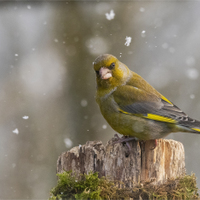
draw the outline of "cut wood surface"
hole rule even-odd
[[[116,138],[112,138],[105,146],[101,141],[89,141],[84,145],[75,147],[68,151],[61,154],[58,159],[57,164],[57,173],[61,173],[64,171],[72,170],[73,173],[77,175],[91,172],[99,172],[99,177],[104,176],[110,180],[121,182],[120,186],[131,188],[144,182],[149,182],[155,185],[160,185],[167,182],[168,179],[173,179],[185,175],[185,158],[184,149],[182,143],[173,140],[161,139],[157,140],[157,147],[153,150],[154,141],[141,142],[134,140],[128,142],[131,148],[131,151],[126,144],[119,143],[113,144]]]

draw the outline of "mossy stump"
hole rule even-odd
[[[75,147],[68,151],[61,154],[58,159],[57,164],[57,173],[61,173],[65,171],[71,171],[75,176],[79,176],[82,174],[86,174],[98,172],[99,177],[104,177],[108,180],[115,182],[119,188],[124,188],[131,189],[147,183],[149,185],[158,187],[164,184],[167,184],[168,180],[171,180],[183,177],[185,174],[185,158],[184,149],[182,143],[173,140],[161,139],[157,140],[157,147],[153,149],[154,141],[141,142],[134,140],[128,142],[131,148],[131,151],[126,144],[119,143],[113,144],[116,138],[112,138],[105,146],[101,141],[89,141],[84,145]]]

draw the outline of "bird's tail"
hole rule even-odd
[[[193,119],[189,117],[184,120],[179,121],[178,125],[179,125],[183,128],[184,128],[186,132],[199,133],[200,135],[200,121]]]
[[[191,128],[191,129],[196,132],[193,133],[200,133],[200,125],[199,127]]]

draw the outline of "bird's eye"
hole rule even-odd
[[[99,71],[95,71],[97,75],[99,75]]]
[[[114,61],[113,64],[112,62],[109,68],[110,69],[114,69],[115,65]]]

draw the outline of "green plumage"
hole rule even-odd
[[[157,91],[140,76],[137,74],[129,70],[128,67],[119,61],[113,56],[105,53],[97,58],[94,63],[94,69],[96,72],[97,87],[96,100],[99,105],[101,112],[104,117],[114,130],[121,134],[134,137],[143,140],[156,139],[164,137],[172,132],[178,132],[180,131],[198,133],[200,132],[200,122],[189,117],[176,106]]]

